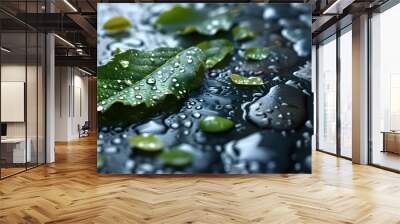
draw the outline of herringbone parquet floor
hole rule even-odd
[[[43,166],[19,175],[0,181],[0,223],[14,224],[19,223],[102,223],[110,224],[117,223],[163,223],[168,224],[191,223],[308,223],[366,223],[377,224],[400,223],[400,175],[371,167],[354,165],[348,161],[318,152],[313,153],[313,175],[271,175],[237,176],[148,177],[114,175],[96,175],[96,140],[92,137],[80,141],[57,145],[57,163]]]

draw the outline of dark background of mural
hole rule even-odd
[[[246,24],[258,33],[255,39],[243,42],[233,41],[230,32],[219,32],[216,36],[207,37],[196,34],[184,36],[162,33],[152,25],[159,14],[172,7],[175,4],[147,4],[98,4],[98,66],[106,63],[117,48],[123,51],[130,49],[150,50],[160,47],[193,46],[202,41],[220,38],[227,38],[232,40],[234,44],[233,54],[225,66],[206,70],[202,86],[189,94],[184,103],[170,112],[165,112],[141,121],[123,126],[111,126],[102,124],[101,119],[102,114],[99,113],[98,152],[98,173],[168,174],[221,173],[237,174],[256,173],[311,173],[311,137],[313,130],[313,106],[311,90],[311,29],[311,11],[307,4],[240,4],[241,10],[235,20],[235,24]],[[166,146],[166,150],[178,144],[182,150],[191,153],[194,159],[191,165],[180,168],[165,166],[156,155],[143,154],[129,145],[127,138],[145,132],[156,134]],[[303,125],[295,129],[259,128],[264,124],[250,108],[258,100],[270,101],[273,106],[288,102],[304,110],[303,114],[287,114],[281,105],[272,117],[272,122],[287,122],[291,119],[302,121]],[[206,134],[199,130],[199,122],[202,117],[216,114],[225,117],[230,117],[236,124],[233,130],[224,134]],[[270,46],[276,40],[283,44],[267,59],[260,62],[245,61],[238,53],[241,48],[260,46]],[[119,14],[132,21],[133,27],[122,35],[110,37],[102,29],[102,25],[110,18]],[[261,88],[251,89],[238,88],[228,78],[232,72],[246,76],[254,75],[263,77],[268,83]],[[191,4],[191,6],[204,11],[233,6],[231,4]],[[280,84],[279,91],[272,92],[266,97],[271,88]],[[250,116],[254,117],[253,121],[248,120]]]

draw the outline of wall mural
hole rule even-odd
[[[237,174],[260,173],[311,173],[311,138],[313,131],[313,100],[311,88],[311,10],[308,4],[235,4],[231,3],[217,4],[194,3],[190,4],[158,3],[100,3],[98,7],[98,59],[97,84],[98,140],[97,169],[99,173],[156,174]]]

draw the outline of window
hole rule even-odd
[[[318,149],[324,151],[332,153],[336,153],[337,142],[336,139],[336,97],[337,93],[336,86],[337,79],[336,78],[337,74],[336,67],[336,36],[331,36],[326,42],[319,45],[318,52],[318,115]]]
[[[400,38],[400,34],[396,28],[400,19],[400,5],[397,5],[379,14],[374,14],[371,20],[371,69],[371,79],[370,118],[371,122],[370,129],[372,145],[371,152],[371,162],[376,165],[386,167],[391,169],[400,170],[400,105],[399,101],[400,89],[400,66],[398,54],[400,51],[400,45],[397,43]]]
[[[352,158],[352,36],[351,25],[343,30],[339,40],[340,50],[339,49],[340,55],[340,110],[340,155],[348,158]]]

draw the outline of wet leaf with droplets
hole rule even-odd
[[[179,148],[175,148],[168,151],[164,151],[159,157],[160,160],[166,165],[178,167],[181,167],[189,165],[193,160],[193,158],[192,154],[185,151],[179,149]]]
[[[167,11],[162,13],[156,21],[155,24],[159,29],[169,32],[177,32],[183,34],[187,34],[195,32],[205,35],[209,35],[210,36],[216,34],[220,30],[228,31],[234,23],[234,19],[238,12],[238,8],[232,8],[223,12],[214,12],[204,13],[188,7],[176,6],[171,9]]]
[[[230,130],[234,127],[235,123],[232,121],[226,118],[218,116],[208,116],[206,117],[200,121],[200,129],[205,132],[210,133],[218,133],[225,132]]]
[[[111,60],[108,63],[97,68],[97,89],[98,93],[97,94],[98,102],[109,98],[115,95],[124,89],[141,80],[150,74],[177,54],[183,50],[180,48],[159,48],[152,51],[143,51],[132,49],[122,53],[115,54]],[[157,60],[152,61],[151,58],[156,58]]]
[[[254,38],[256,35],[256,33],[252,31],[249,27],[241,26],[237,26],[232,30],[233,38],[236,40],[246,40]]]
[[[141,134],[143,135],[139,135],[131,136],[128,140],[128,142],[135,148],[148,152],[157,152],[164,148],[164,146],[163,144],[158,137],[152,134]]]
[[[215,39],[217,40],[206,41],[202,42],[196,46],[203,50],[206,56],[206,68],[210,68],[214,67],[217,63],[221,62],[233,49],[233,44],[229,41],[225,39]]]
[[[261,86],[265,84],[262,78],[258,77],[250,76],[252,77],[247,77],[236,74],[231,74],[230,77],[231,81],[236,84],[240,86]]]
[[[100,169],[104,167],[105,162],[105,158],[103,154],[99,153],[97,153],[97,168]]]
[[[116,16],[106,21],[108,22],[104,23],[103,28],[105,30],[109,33],[118,33],[123,31],[131,27],[132,25],[130,21],[124,17],[120,16]]]
[[[140,111],[135,111],[135,107],[139,105],[143,105],[148,108],[153,107],[162,102],[168,96],[173,96],[177,99],[183,99],[190,91],[199,86],[203,72],[205,56],[202,50],[196,47],[193,47],[177,52],[177,50],[167,49],[163,55],[162,51],[153,50],[152,53],[147,52],[135,51],[130,53],[129,65],[127,69],[135,64],[132,68],[131,79],[129,79],[129,74],[127,70],[128,79],[123,82],[114,79],[122,75],[109,68],[102,70],[99,67],[98,86],[98,111],[103,113],[111,109],[114,105],[119,104],[118,109],[120,110],[121,104],[133,113],[137,113]],[[157,59],[162,58],[155,63],[159,66],[155,68],[154,64],[141,56],[152,54],[158,53]],[[107,90],[103,85],[109,85],[110,82],[114,84],[117,83],[123,84],[120,89]],[[117,64],[112,66],[120,68]],[[120,113],[116,109],[114,113]],[[137,62],[142,62],[139,66]],[[107,74],[106,70],[111,72]],[[176,51],[176,54],[171,53]]]
[[[244,50],[244,55],[243,53],[244,58],[252,60],[263,60],[269,57],[272,52],[273,47],[255,47],[253,48],[248,48]]]

